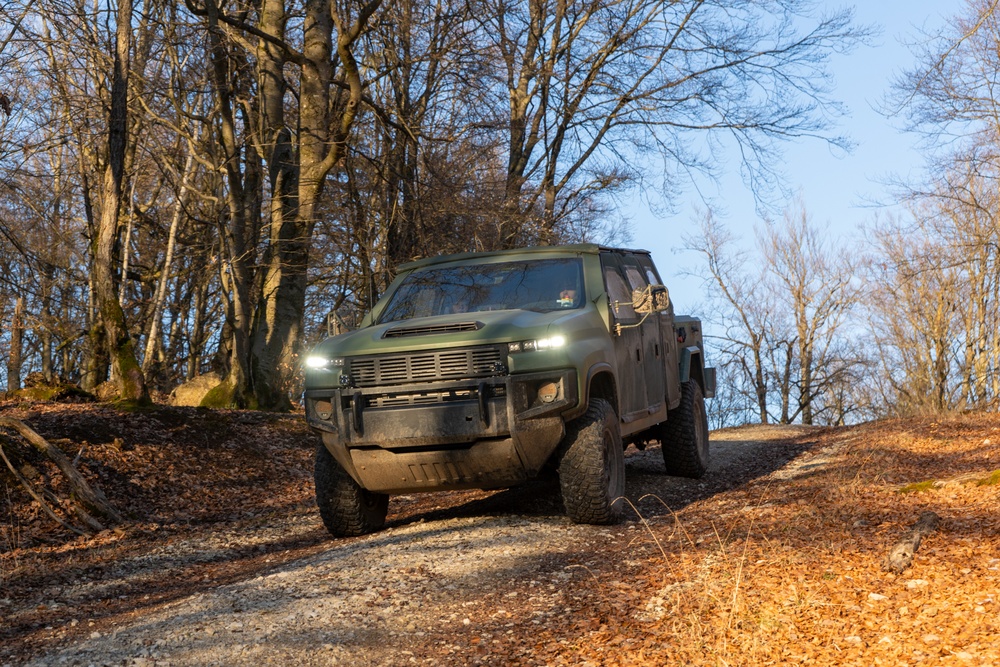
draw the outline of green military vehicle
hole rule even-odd
[[[316,497],[324,524],[336,536],[360,535],[383,526],[390,494],[475,488],[507,488],[550,473],[557,473],[567,514],[578,523],[610,524],[621,516],[625,486],[624,447],[660,441],[668,474],[700,478],[709,464],[708,426],[703,398],[714,395],[715,369],[706,367],[699,319],[674,315],[670,299],[648,252],[582,244],[434,257],[405,265],[357,330],[327,338],[307,358],[305,402],[308,424],[322,435],[315,466]]]

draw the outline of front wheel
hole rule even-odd
[[[710,457],[707,415],[701,388],[697,381],[692,379],[682,384],[681,401],[678,407],[669,411],[667,422],[658,426],[662,451],[667,474],[691,478],[701,478],[708,469]]]
[[[322,520],[329,532],[336,537],[358,536],[379,530],[384,525],[387,514],[389,495],[371,492],[358,485],[333,457],[324,445],[320,444],[317,450],[314,473],[316,498]]]
[[[562,446],[558,472],[564,505],[568,516],[577,523],[598,524],[610,524],[619,520],[622,513],[622,499],[625,489],[624,454],[617,415],[611,405],[603,399],[592,399],[587,412],[581,417],[567,425],[567,432]]]

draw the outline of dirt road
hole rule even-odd
[[[629,591],[629,579],[646,571],[660,557],[647,525],[665,525],[676,512],[777,470],[809,446],[801,440],[802,429],[757,427],[713,433],[711,470],[701,481],[664,476],[659,448],[627,451],[627,498],[633,506],[625,523],[608,527],[574,525],[562,516],[557,486],[545,483],[496,493],[472,492],[393,498],[388,527],[375,535],[340,541],[325,539],[314,509],[303,506],[290,515],[264,517],[170,542],[110,564],[87,580],[41,590],[33,600],[0,600],[0,617],[25,605],[45,605],[59,621],[45,628],[47,650],[36,654],[30,665],[286,665],[533,664],[541,628],[547,642],[576,642],[586,628],[601,628],[612,615],[626,613],[638,619],[656,612],[657,599],[635,600],[621,606],[606,597],[608,587]],[[112,600],[120,611],[98,617],[74,616],[78,600]],[[163,581],[176,582],[178,595],[163,597]],[[291,545],[284,553],[273,550],[276,542]],[[592,595],[598,582],[606,593]]]

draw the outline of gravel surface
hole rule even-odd
[[[773,447],[775,440],[803,434],[802,428],[729,430],[713,434],[712,467],[701,481],[665,477],[659,449],[629,450],[626,460],[631,521],[608,527],[575,525],[562,516],[556,484],[547,483],[495,493],[471,492],[394,498],[387,528],[376,534],[348,540],[315,539],[321,529],[316,511],[308,507],[178,541],[112,563],[97,577],[39,593],[35,600],[0,600],[0,617],[5,605],[46,604],[67,622],[47,628],[49,649],[23,664],[39,665],[310,665],[507,664],[513,645],[530,641],[533,629],[572,619],[599,618],[612,610],[590,608],[586,592],[595,580],[615,585],[643,566],[657,546],[646,534],[644,522],[668,521],[672,512],[779,469],[808,445]],[[74,599],[100,597],[112,598],[123,592],[135,598],[131,612],[97,620],[73,617]],[[205,582],[193,581],[174,599],[140,594],[145,586],[154,591],[164,572],[195,571]],[[278,541],[309,546],[285,559],[253,555]],[[225,577],[212,578],[212,565],[229,568]],[[235,560],[247,565],[234,569]]]

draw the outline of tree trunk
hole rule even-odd
[[[264,145],[260,149],[267,164],[271,190],[269,242],[263,260],[263,271],[251,335],[251,370],[256,401],[260,408],[285,411],[292,407],[282,380],[295,372],[295,360],[285,357],[285,347],[296,351],[303,317],[309,229],[297,215],[299,191],[299,165],[296,161],[291,132],[285,122],[285,96],[287,89],[283,72],[285,64],[284,50],[262,39],[258,46],[259,80]],[[266,0],[262,6],[260,25],[262,31],[278,38],[284,38],[287,16],[283,0]],[[306,51],[317,40],[329,42],[331,25],[328,6],[317,13],[316,7],[325,3],[315,0],[306,3],[308,19],[313,28],[307,31]],[[308,82],[303,74],[301,112],[302,128],[317,128],[314,109],[311,113],[309,103],[317,87],[322,88],[323,77]],[[329,45],[321,55],[329,66],[330,50]],[[300,137],[300,146],[308,140]],[[325,119],[325,104],[322,113]]]
[[[302,341],[310,241],[325,180],[346,154],[348,138],[362,99],[363,91],[361,71],[351,50],[366,28],[367,21],[380,4],[380,0],[372,0],[362,7],[353,23],[348,25],[327,0],[307,0],[305,7],[307,29],[304,34],[298,139],[298,150],[293,152],[288,129],[277,124],[278,110],[263,100],[271,115],[273,147],[268,160],[276,199],[271,208],[271,242],[253,334],[252,360],[253,386],[258,406],[265,409],[286,410],[291,407],[287,383],[298,371]],[[331,88],[333,84],[333,34],[335,24],[337,35],[336,52],[347,86],[346,94],[331,104]],[[285,29],[277,8],[270,25],[261,25],[266,32]],[[331,119],[331,106],[337,107],[337,115]]]
[[[157,349],[160,345],[159,323],[165,300],[173,259],[178,229],[181,218],[187,199],[189,179],[193,171],[194,161],[193,157],[194,147],[190,145],[181,180],[181,185],[171,221],[164,261],[157,284],[150,315],[150,325],[146,340],[142,364],[142,369],[144,374],[148,373],[156,356]]]
[[[102,324],[98,321],[91,323],[87,330],[81,382],[81,389],[93,393],[97,386],[106,380],[109,370],[109,366],[105,343],[105,332]]]
[[[17,297],[11,324],[10,347],[7,363],[7,392],[18,391],[21,387],[20,379],[22,360],[23,317],[24,303],[23,297]]]
[[[52,314],[52,307],[55,271],[53,267],[45,267],[42,271],[42,283],[41,290],[42,294],[41,313],[36,331],[40,345],[41,371],[47,382],[52,382],[54,378],[53,351],[53,339],[52,330],[55,319]]]
[[[255,202],[258,196],[257,165],[258,157],[252,146],[247,146],[245,160],[241,165],[242,137],[238,137],[233,88],[230,79],[230,56],[224,33],[219,24],[219,9],[213,1],[206,2],[213,86],[216,95],[219,120],[216,124],[219,145],[223,155],[222,171],[226,181],[225,193],[219,197],[227,203],[228,221],[220,215],[219,225],[223,259],[219,268],[226,304],[226,330],[232,337],[220,336],[220,354],[228,353],[224,381],[207,395],[202,404],[214,407],[256,407],[252,396],[250,366],[250,334],[252,322],[251,294],[256,235],[259,210]]]
[[[804,425],[813,425],[814,418],[812,402],[814,389],[813,384],[813,362],[812,345],[811,341],[806,345],[804,345],[800,351],[800,361],[801,365],[800,386],[801,420]]]
[[[116,47],[112,79],[107,162],[104,177],[102,210],[94,241],[94,262],[93,281],[95,296],[102,320],[113,373],[122,400],[139,403],[149,403],[149,397],[121,306],[114,271],[125,157],[128,139],[127,118],[127,100],[130,59],[132,0],[120,0],[118,5]]]
[[[192,308],[193,314],[188,339],[188,361],[185,376],[185,380],[190,380],[200,374],[205,336],[206,304],[208,297],[208,281],[202,281],[193,288]],[[208,269],[207,262],[204,268]]]
[[[386,190],[384,198],[385,208],[384,214],[389,222],[386,234],[386,250],[388,264],[393,267],[413,259],[415,253],[419,252],[419,241],[414,218],[413,196],[415,173],[415,160],[416,146],[409,147],[412,141],[399,130],[388,158],[388,169]],[[402,206],[397,204],[402,198]]]
[[[752,338],[753,345],[754,369],[754,384],[758,411],[761,424],[768,424],[769,420],[767,405],[767,384],[765,379],[761,354],[762,338],[754,336]]]

